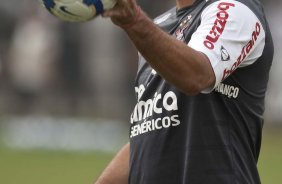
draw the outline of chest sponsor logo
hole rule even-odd
[[[253,31],[251,36],[251,40],[249,40],[247,44],[243,47],[241,52],[235,63],[229,68],[226,68],[223,73],[222,81],[228,77],[231,73],[235,71],[237,67],[241,64],[251,51],[254,46],[256,43],[259,36],[261,32],[261,27],[260,23],[257,22],[255,26],[255,30]]]
[[[238,97],[240,90],[239,88],[234,86],[221,83],[213,90],[216,92],[228,97],[228,98],[232,98],[236,99]]]
[[[138,86],[140,87],[135,87],[135,92],[137,93],[137,97],[138,101],[139,101],[143,94],[145,90],[145,86],[143,85]]]
[[[218,7],[217,7],[219,11],[218,12],[216,16],[217,16],[217,19],[216,19],[212,28],[206,38],[204,42],[205,47],[206,47],[211,50],[214,49],[214,45],[218,40],[221,34],[224,32],[225,28],[227,22],[229,17],[229,13],[226,11],[232,7],[235,7],[235,4],[232,3],[222,2],[220,3],[219,3]]]
[[[143,97],[138,98],[138,103],[137,103],[131,116],[131,123],[130,138],[153,131],[179,126],[181,122],[180,122],[178,113],[178,102],[177,97],[175,93],[170,91],[163,94],[159,93],[155,93],[154,97],[145,101],[140,99]],[[135,89],[142,89],[137,91],[142,91],[138,96],[143,93],[143,85]]]

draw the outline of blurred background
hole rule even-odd
[[[99,17],[92,21],[84,23],[67,23],[59,21],[48,13],[37,0],[25,0],[17,1],[0,0],[0,146],[0,183],[7,184],[25,183],[32,184],[39,183],[43,184],[58,183],[92,183],[118,149],[128,141],[128,119],[135,102],[134,83],[137,64],[137,52],[125,34],[108,20]],[[273,35],[275,43],[275,54],[266,101],[265,125],[261,155],[259,165],[262,183],[271,184],[280,184],[282,180],[282,87],[281,79],[282,57],[282,24],[282,0],[264,0],[265,10]],[[139,4],[152,18],[174,5],[174,0],[138,0]]]

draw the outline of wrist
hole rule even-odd
[[[143,13],[140,7],[141,6],[136,6],[135,8],[135,12],[134,16],[131,21],[125,24],[120,25],[120,27],[124,29],[128,29],[132,27],[136,24],[142,19]]]

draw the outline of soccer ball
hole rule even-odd
[[[90,20],[100,14],[105,10],[107,10],[113,8],[116,2],[116,0],[40,0],[43,4],[47,10],[60,19],[66,21],[77,22],[81,22]]]

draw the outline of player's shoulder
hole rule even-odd
[[[217,14],[222,15],[220,14],[225,14],[225,12],[229,13],[237,15],[235,16],[237,17],[241,17],[248,18],[243,16],[248,15],[253,15],[254,13],[250,7],[246,4],[245,3],[234,0],[218,0],[220,1],[215,1],[211,2],[208,6],[206,6],[202,13],[202,16],[207,14],[216,12]]]
[[[217,0],[215,1],[211,0],[207,0],[209,3],[209,5],[205,7],[205,8],[202,13],[202,17],[204,16],[211,17],[211,15],[225,16],[228,16],[229,19],[235,19],[235,21],[238,21],[247,22],[251,20],[255,20],[255,21],[259,20],[263,25],[264,27],[265,22],[263,9],[261,4],[259,1],[255,0]]]

